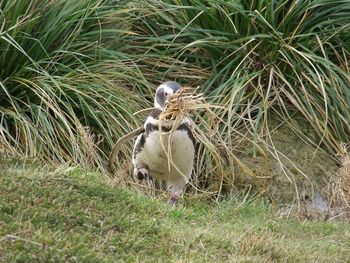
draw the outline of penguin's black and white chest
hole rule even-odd
[[[191,120],[187,118],[183,119],[175,131],[171,131],[173,123],[170,120],[162,124],[159,130],[159,121],[151,116],[145,121],[145,131],[143,134],[139,135],[135,143],[133,161],[134,165],[137,169],[144,168],[148,170],[154,179],[163,180],[172,183],[180,182],[187,183],[192,171],[195,152],[195,141],[190,127],[191,123]]]

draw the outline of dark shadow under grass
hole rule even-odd
[[[87,173],[80,170],[53,173],[29,170],[21,171],[10,170],[0,172],[0,262],[46,262],[50,261],[61,262],[114,262],[118,260],[129,262],[253,262],[344,262],[350,259],[350,227],[345,223],[309,222],[300,222],[278,218],[269,206],[259,201],[241,203],[233,199],[214,204],[208,204],[201,201],[183,200],[184,205],[174,208],[170,207],[158,200],[148,198],[132,191],[110,187],[102,175],[95,173]]]

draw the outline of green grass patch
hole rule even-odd
[[[1,172],[0,181],[0,254],[0,260],[6,262],[46,262],[50,261],[65,262],[113,262],[117,260],[129,262],[231,262],[236,261],[253,262],[328,262],[344,262],[350,259],[350,228],[347,224],[332,222],[301,222],[293,220],[284,220],[277,217],[274,210],[267,204],[259,200],[242,203],[236,198],[222,201],[218,204],[184,198],[181,205],[176,208],[170,207],[161,200],[147,197],[134,191],[111,187],[104,176],[98,173],[90,173],[75,169],[69,172],[25,171],[11,171]]]

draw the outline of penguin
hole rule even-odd
[[[191,176],[194,164],[196,141],[193,135],[191,128],[193,121],[188,117],[184,117],[173,131],[174,120],[164,120],[160,121],[159,116],[163,112],[169,96],[181,90],[181,85],[174,81],[168,81],[161,84],[156,90],[154,101],[154,109],[144,122],[142,133],[138,135],[134,144],[132,161],[134,169],[133,173],[135,177],[141,180],[146,178],[150,178],[166,182],[167,190],[170,194],[169,204],[177,205],[178,200]],[[170,144],[170,149],[167,148]]]

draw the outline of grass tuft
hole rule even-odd
[[[109,47],[112,35],[115,44],[121,43],[123,37],[129,33],[115,25],[118,21],[122,22],[123,16],[119,11],[118,6],[112,7],[105,1],[89,1],[79,2],[70,0],[58,1],[34,1],[12,0],[1,2],[0,24],[2,25],[0,35],[0,67],[4,70],[0,71],[0,110],[1,114],[0,131],[0,150],[13,155],[17,154],[27,157],[35,156],[50,162],[61,163],[68,161],[88,167],[97,167],[103,170],[108,151],[115,138],[120,136],[137,125],[138,121],[132,114],[143,106],[144,102],[136,95],[138,90],[146,88],[148,83],[138,69],[127,56],[116,49]],[[115,19],[111,20],[112,15]]]

